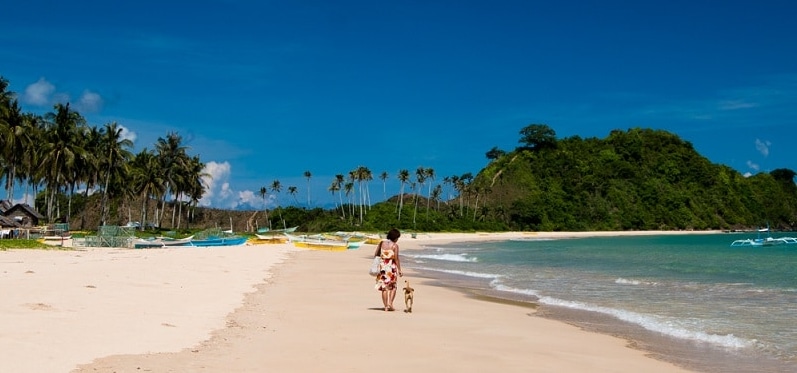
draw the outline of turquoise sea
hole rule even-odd
[[[766,247],[729,247],[734,239],[755,238],[755,234],[689,234],[677,235],[560,239],[528,239],[497,242],[478,242],[426,247],[422,250],[402,253],[403,264],[426,276],[441,279],[441,283],[464,288],[494,297],[538,304],[538,315],[572,323],[587,329],[623,337],[660,359],[667,360],[697,371],[712,372],[797,372],[797,244]]]

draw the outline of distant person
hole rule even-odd
[[[393,228],[387,233],[387,238],[381,241],[378,245],[374,256],[378,256],[382,259],[379,265],[379,272],[376,276],[376,283],[375,288],[380,291],[385,311],[394,311],[393,302],[396,295],[398,277],[403,275],[401,268],[399,257],[399,247],[397,242],[401,234],[397,229]]]

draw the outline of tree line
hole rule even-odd
[[[15,94],[8,90],[8,81],[0,76],[0,170],[8,201],[12,200],[17,184],[24,189],[25,201],[31,195],[35,196],[37,210],[42,211],[49,222],[63,221],[68,222],[73,215],[72,201],[77,191],[82,191],[84,201],[91,193],[100,195],[98,213],[101,226],[109,221],[111,202],[122,203],[128,202],[128,219],[132,216],[133,207],[128,201],[136,200],[143,201],[139,211],[142,222],[153,220],[162,224],[167,197],[189,201],[188,206],[195,208],[206,189],[202,181],[205,166],[198,156],[190,156],[179,135],[173,132],[159,138],[151,150],[146,148],[135,154],[131,152],[134,143],[123,136],[123,128],[114,121],[99,127],[89,125],[84,117],[67,103],[56,103],[52,111],[39,115],[22,111]],[[149,202],[155,200],[154,217],[148,220]],[[179,226],[179,216],[173,208],[172,225]],[[80,217],[85,220],[89,208],[83,208]],[[65,199],[66,207],[60,204]]]
[[[789,230],[797,227],[797,190],[792,169],[780,169],[747,177],[725,165],[714,164],[696,152],[690,143],[667,131],[639,128],[611,131],[606,138],[557,138],[554,130],[546,124],[530,124],[520,129],[517,148],[508,151],[493,147],[484,154],[490,163],[477,173],[439,177],[433,168],[399,169],[394,176],[400,183],[397,193],[387,191],[388,172],[382,171],[377,177],[382,183],[382,202],[372,203],[371,189],[375,174],[365,165],[334,176],[327,189],[333,196],[334,208],[327,210],[311,207],[311,171],[302,173],[307,181],[306,206],[300,207],[296,185],[285,189],[294,202],[281,207],[282,182],[275,180],[258,191],[266,207],[273,196],[277,211],[264,209],[268,228],[276,218],[280,227],[299,225],[307,231],[349,230],[386,230],[393,227],[422,231],[469,230],[538,230],[542,231],[716,229],[749,228],[767,224]],[[201,226],[199,201],[206,192],[204,164],[199,157],[190,155],[179,134],[172,132],[158,138],[151,151],[148,147],[133,155],[131,141],[123,137],[122,127],[114,122],[99,127],[87,125],[86,120],[68,104],[56,103],[51,111],[43,115],[22,112],[15,94],[8,90],[8,81],[0,77],[0,177],[5,183],[7,199],[12,199],[14,190],[24,188],[25,197],[34,195],[37,209],[44,212],[49,223],[81,218],[81,229],[88,214],[101,225],[136,220],[164,225],[167,214],[171,215],[169,229],[181,229],[183,217]]]

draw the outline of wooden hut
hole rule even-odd
[[[41,221],[46,218],[30,206],[26,204],[17,204],[12,207],[3,213],[5,217],[12,220],[24,228],[29,228],[38,226]]]

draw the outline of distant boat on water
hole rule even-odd
[[[758,234],[757,238],[739,239],[733,241],[730,246],[734,247],[749,246],[754,246],[758,247],[765,246],[773,246],[787,244],[797,244],[797,238],[793,237],[772,237],[769,226],[757,230]],[[761,237],[761,233],[765,232],[767,233],[766,237]]]

